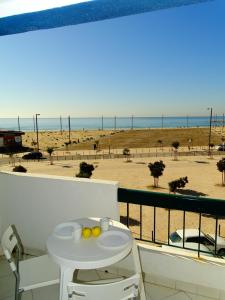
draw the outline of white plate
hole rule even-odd
[[[99,237],[97,241],[98,245],[104,248],[111,249],[117,249],[125,247],[129,242],[130,241],[130,237],[125,233],[121,231],[118,231],[110,230],[106,232],[105,232]]]
[[[57,225],[54,231],[54,235],[59,238],[64,239],[69,239],[73,238],[74,228],[76,224],[75,222],[66,222],[68,223],[64,223]]]

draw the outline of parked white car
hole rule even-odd
[[[215,150],[220,151],[225,151],[225,144],[219,144],[221,145],[216,145],[215,148]]]
[[[192,243],[203,245],[212,253],[215,254],[215,234],[206,234],[201,231],[199,236],[199,230],[197,229],[185,229],[184,232],[184,238],[183,235],[183,231],[184,230],[180,229],[170,234],[170,238],[169,241],[170,245],[174,245],[176,246],[183,247],[183,240],[184,242],[184,247],[189,248],[187,244]],[[216,255],[225,256],[225,239],[224,239],[217,235],[217,248]],[[201,250],[201,246],[200,246],[200,250]]]

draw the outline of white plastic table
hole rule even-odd
[[[61,278],[60,281],[60,300],[68,300],[67,287],[68,282],[72,281],[74,269],[94,269],[112,265],[126,257],[132,249],[134,243],[129,229],[124,225],[116,221],[112,221],[112,226],[111,224],[108,231],[119,231],[127,235],[127,242],[117,247],[105,247],[98,242],[102,235],[97,238],[92,237],[88,239],[81,238],[77,243],[73,238],[64,239],[57,236],[53,233],[49,237],[47,241],[47,249],[49,254],[52,258],[60,267]],[[101,219],[91,218],[87,218],[83,219],[80,219],[73,221],[87,227],[100,226],[99,221]],[[140,266],[140,262],[139,265],[139,270],[141,273]]]

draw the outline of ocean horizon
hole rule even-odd
[[[161,128],[177,128],[200,127],[208,127],[210,124],[210,116],[193,117],[189,116],[183,117],[165,117],[167,116],[159,117],[134,117],[94,117],[78,118],[70,117],[70,124],[71,130],[93,130],[104,129],[108,130],[113,129],[119,130],[120,129],[128,129]],[[34,118],[26,118],[20,117],[18,122],[18,118],[0,118],[0,129],[5,130],[13,130],[30,131],[34,131],[36,126]],[[60,117],[56,118],[44,118],[38,117],[38,129],[41,131],[57,131],[62,130],[68,130],[69,124],[68,117],[62,117],[60,123]],[[224,116],[217,116],[212,118],[212,125],[217,125],[219,126],[224,125]]]

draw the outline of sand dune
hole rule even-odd
[[[53,147],[57,150],[65,151],[66,150],[93,150],[93,145],[98,141],[100,150],[107,149],[122,149],[126,147],[131,148],[158,148],[171,147],[171,143],[176,140],[180,142],[180,146],[188,149],[188,146],[193,147],[204,146],[208,146],[209,128],[166,128],[164,129],[152,129],[120,130],[116,131],[106,130],[105,131],[95,130],[71,131],[70,138],[71,144],[67,146],[64,144],[69,142],[69,133],[66,131],[61,132],[57,131],[49,131],[39,132],[39,145],[41,150],[46,150],[47,147]],[[215,144],[215,145],[221,143],[221,137],[225,135],[225,128],[213,128],[211,142]],[[27,132],[23,138],[23,146],[34,147],[33,143],[36,143],[36,132]]]

